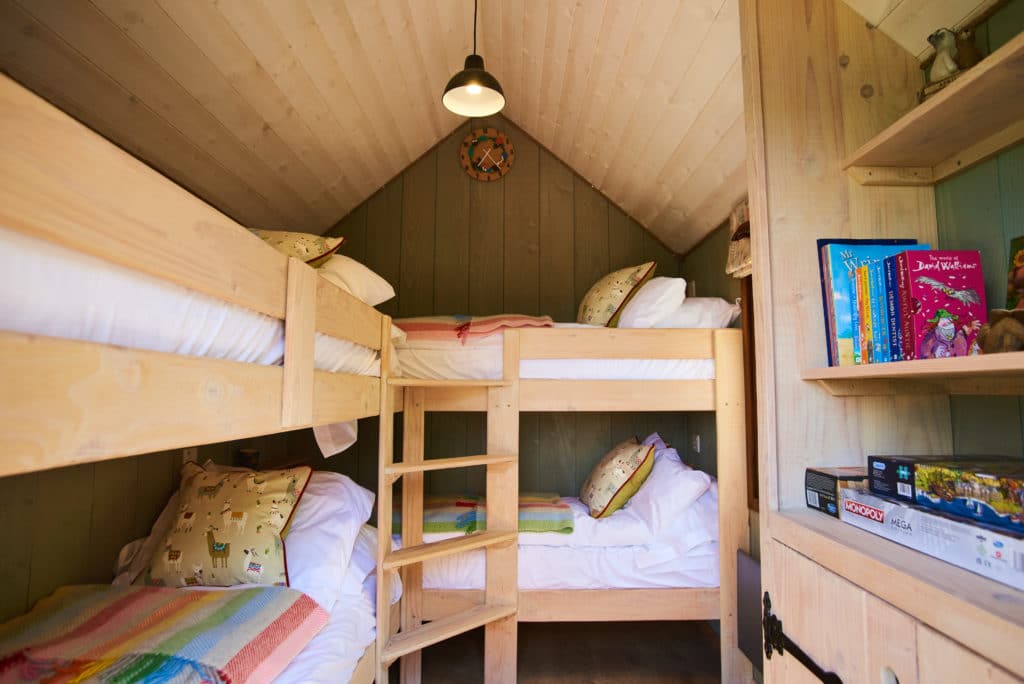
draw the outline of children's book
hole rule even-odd
[[[868,272],[869,264],[865,263],[857,267],[854,273],[855,282],[854,287],[856,301],[855,308],[859,326],[859,336],[854,350],[856,363],[865,364],[874,363],[874,354],[870,281]]]
[[[979,251],[924,250],[902,252],[897,259],[904,339],[903,348],[905,358],[938,358],[980,354],[976,339],[978,331],[988,319],[980,255]],[[906,268],[898,266],[902,260]]]
[[[871,261],[867,266],[869,279],[872,337],[873,363],[881,363],[890,361],[890,354],[889,345],[884,272],[884,260]]]
[[[903,361],[902,330],[900,323],[899,292],[898,287],[896,264],[896,256],[885,257],[884,263],[886,324],[890,350],[889,361]]]
[[[859,336],[854,335],[854,283],[850,274],[856,267],[869,260],[882,258],[916,245],[916,239],[871,239],[825,238],[817,240],[818,254],[829,365],[855,365],[854,349],[855,339],[859,342]]]

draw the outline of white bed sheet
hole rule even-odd
[[[22,333],[81,340],[140,349],[272,365],[281,363],[284,352],[284,325],[282,321],[103,260],[24,235],[0,226],[0,329]],[[379,354],[370,348],[317,333],[315,349],[315,368],[326,371],[379,375]]]
[[[667,529],[656,537],[640,536],[646,543],[624,544],[626,527],[611,526],[602,529],[602,520],[591,519],[577,499],[563,499],[573,504],[575,522],[573,534],[541,533],[524,533],[519,535],[519,589],[582,589],[712,587],[719,583],[717,486],[712,486]],[[484,587],[485,551],[479,550],[424,562],[424,587],[435,589],[479,589]],[[434,541],[461,535],[456,534],[426,534],[423,540]],[[400,536],[394,535],[395,548],[401,547]]]
[[[502,357],[503,335],[494,335],[466,343],[456,340],[448,342],[424,340],[396,342],[396,352],[403,376],[436,379],[496,379],[502,377]],[[621,380],[660,379],[694,380],[714,378],[714,361],[710,359],[527,359],[520,362],[520,377],[527,379]],[[597,327],[571,323],[554,323],[555,328],[590,328]]]

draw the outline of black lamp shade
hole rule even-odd
[[[505,101],[503,91],[498,81],[484,69],[484,59],[475,53],[466,57],[464,69],[453,76],[446,86],[442,101],[445,107],[458,115],[470,117],[481,117],[495,114],[503,108]]]

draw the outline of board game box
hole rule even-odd
[[[850,488],[867,489],[868,483],[867,467],[859,466],[850,467],[808,467],[805,471],[805,497],[807,506],[823,512],[834,517],[839,518],[839,490],[845,487]]]
[[[897,257],[898,290],[900,299],[901,323],[904,335],[904,359],[938,358],[978,354],[977,333],[987,320],[987,311],[980,255],[978,251],[923,250],[901,252]]]
[[[840,519],[849,524],[951,564],[1024,591],[1024,538],[1009,532],[997,531],[948,518],[929,510],[876,496],[862,490],[843,488],[840,492]]]

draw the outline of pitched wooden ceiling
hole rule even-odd
[[[462,123],[439,103],[443,87],[472,49],[472,0],[0,0],[0,68],[237,220],[251,226],[323,232]],[[737,0],[480,0],[479,50],[506,92],[505,116],[567,163],[677,252],[683,253],[719,224],[745,192],[745,159]]]

